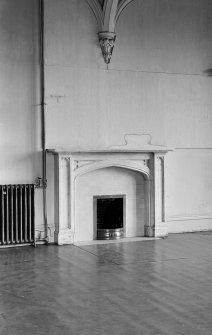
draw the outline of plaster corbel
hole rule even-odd
[[[101,48],[105,63],[109,64],[111,59],[114,46],[116,37],[115,29],[116,23],[120,15],[124,9],[129,3],[134,0],[104,0],[103,7],[98,0],[87,0],[87,1],[93,12],[96,18],[98,26],[98,31],[99,43]]]

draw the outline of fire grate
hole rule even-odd
[[[124,196],[102,196],[100,197],[95,197],[96,201],[96,210],[97,230],[97,239],[118,239],[124,237]]]

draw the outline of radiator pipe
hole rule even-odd
[[[47,182],[46,173],[46,130],[45,107],[45,80],[44,47],[44,0],[40,0],[39,11],[39,15],[40,37],[40,84],[41,106],[41,133],[42,155],[42,178],[43,200],[43,215],[45,231],[45,240],[47,244],[49,240],[48,233],[48,223],[47,216],[46,193]]]

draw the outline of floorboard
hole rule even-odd
[[[170,234],[168,238],[146,241],[136,241],[121,243],[69,246],[48,246],[0,249],[0,335],[46,334],[57,335],[114,335],[176,335],[180,334],[191,335],[212,335],[212,232],[204,233],[178,234]]]

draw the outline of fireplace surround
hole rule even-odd
[[[47,150],[48,154],[54,156],[54,194],[55,210],[54,214],[55,228],[55,241],[58,245],[67,244],[72,244],[76,242],[94,240],[98,238],[96,231],[95,212],[94,199],[99,198],[99,199],[110,196],[115,198],[121,195],[126,201],[123,218],[124,236],[129,237],[137,236],[156,237],[163,237],[167,235],[167,231],[165,211],[165,155],[169,150],[163,146],[156,147],[152,146],[138,150],[121,150],[117,149],[113,150],[81,151],[57,150]]]

